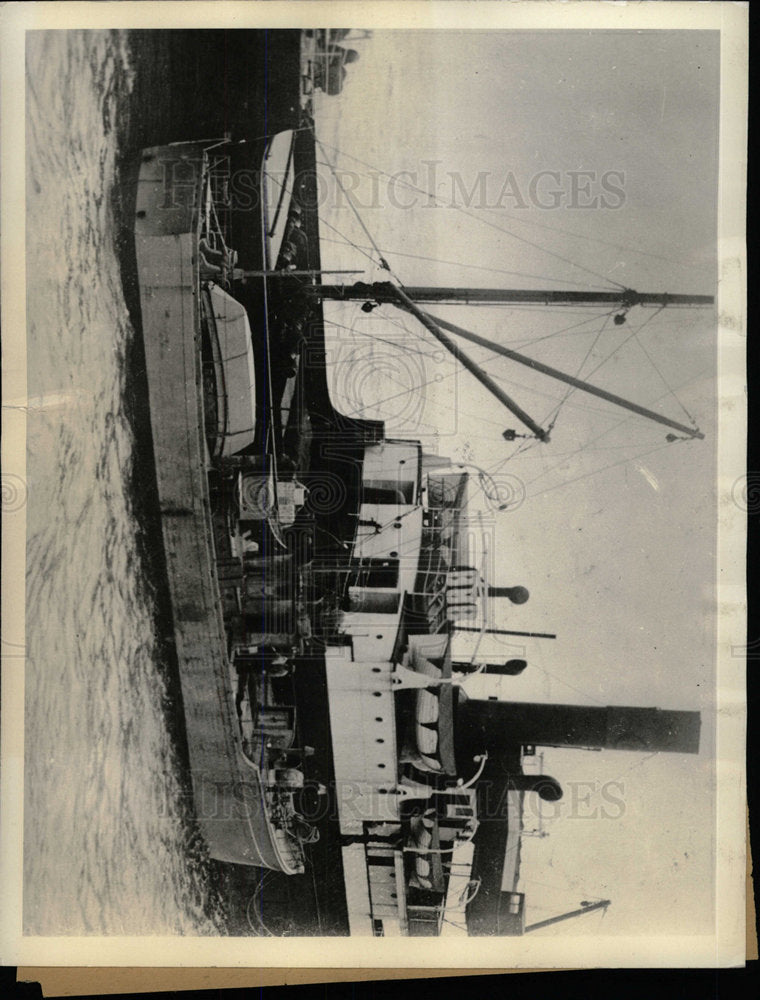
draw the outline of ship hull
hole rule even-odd
[[[199,181],[202,149],[198,146],[152,148],[143,152],[134,199],[134,234],[161,528],[173,618],[173,632],[180,677],[196,815],[212,856],[218,860],[294,872],[302,870],[279,842],[283,834],[275,830],[268,815],[262,775],[241,752],[217,570],[208,480],[208,458],[204,421],[204,388],[201,341],[197,195],[166,201],[165,164],[183,158],[192,177]]]

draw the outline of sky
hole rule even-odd
[[[493,608],[496,627],[557,633],[557,640],[484,640],[479,653],[504,658],[524,653],[530,666],[520,678],[476,679],[470,693],[513,699],[652,706],[702,710],[702,744],[699,756],[545,749],[542,767],[564,784],[566,797],[539,824],[548,836],[524,838],[521,888],[527,893],[529,923],[603,896],[614,901],[609,911],[572,922],[572,934],[709,933],[712,923],[715,569],[715,318],[712,310],[633,309],[621,327],[599,311],[429,307],[431,311],[573,374],[594,372],[591,381],[689,425],[693,416],[706,440],[665,443],[667,430],[575,392],[561,407],[549,443],[502,440],[504,428],[525,429],[450,359],[413,320],[385,306],[368,315],[354,304],[330,307],[332,390],[336,404],[385,419],[392,434],[419,438],[427,448],[488,470],[513,505],[496,515],[478,495],[471,500],[472,531],[486,543],[490,581],[529,587],[531,600],[520,607]],[[715,294],[718,36],[702,32],[560,32],[376,33],[360,43],[342,95],[317,102],[317,132],[360,213],[365,231],[326,166],[322,168],[323,267],[366,269],[362,280],[384,279],[370,236],[401,282],[491,287],[609,289],[623,285],[643,291]],[[566,390],[470,344],[467,349],[543,426]],[[436,194],[436,204],[408,184]]]

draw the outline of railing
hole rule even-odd
[[[229,221],[228,216],[232,206],[231,193],[231,171],[230,156],[214,150],[225,145],[230,140],[226,137],[204,151],[203,166],[202,203],[200,207],[200,245],[208,248],[216,259],[220,261],[220,271],[218,283],[224,287],[229,287],[236,256],[227,243],[229,232]]]

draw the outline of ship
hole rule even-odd
[[[481,671],[509,676],[526,668],[523,660],[484,664],[453,657],[456,630],[488,631],[485,601],[524,602],[525,587],[493,588],[468,551],[466,511],[470,472],[415,440],[387,433],[384,422],[341,413],[330,400],[323,308],[325,300],[354,298],[368,310],[390,301],[422,323],[541,442],[550,437],[459,346],[478,336],[432,316],[425,306],[435,301],[504,301],[507,295],[576,302],[579,294],[492,290],[403,288],[390,281],[366,284],[327,274],[321,267],[313,94],[337,94],[345,83],[350,50],[343,31],[303,31],[291,71],[299,81],[297,104],[257,148],[255,212],[239,209],[240,156],[250,164],[252,153],[237,134],[143,148],[131,184],[135,249],[159,510],[196,817],[213,859],[297,878],[312,874],[342,898],[346,929],[352,935],[438,936],[452,907],[464,915],[468,934],[526,934],[525,896],[507,876],[505,861],[526,794],[555,802],[563,793],[558,781],[523,766],[541,745],[698,753],[699,713],[621,706],[609,707],[481,701],[467,696],[468,678]],[[651,296],[625,289],[606,300],[622,319],[634,305],[707,305],[710,297]],[[681,435],[701,438],[699,430],[626,403]],[[627,402],[566,375],[564,381],[621,405]],[[538,364],[480,338],[520,364]]]

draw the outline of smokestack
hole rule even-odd
[[[488,701],[469,699],[459,704],[457,714],[457,739],[465,744],[491,750],[502,748],[513,749],[520,744],[596,749],[610,749],[636,751],[698,753],[701,720],[699,712],[663,710],[652,708],[613,706],[605,707]]]

